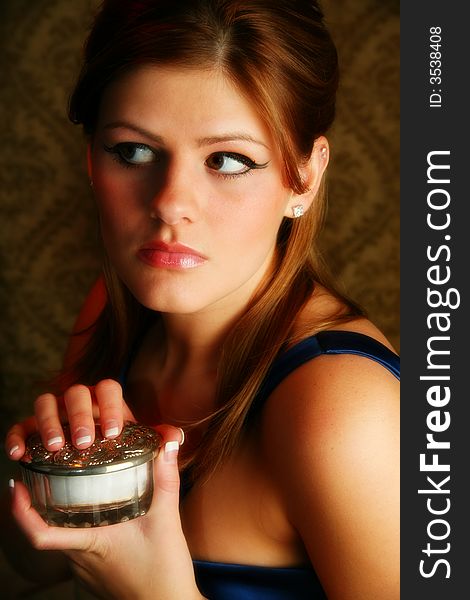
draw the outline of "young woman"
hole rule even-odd
[[[46,551],[48,567],[40,567],[43,579],[58,579],[72,573],[99,597],[125,599],[311,599],[350,600],[399,598],[398,358],[381,332],[332,285],[315,244],[324,214],[323,179],[330,151],[325,134],[333,120],[338,73],[336,52],[317,4],[311,0],[106,0],[87,42],[85,63],[70,103],[71,121],[82,124],[88,137],[89,175],[96,200],[104,249],[104,277],[94,286],[77,321],[62,372],[52,390],[35,400],[35,417],[10,429],[5,449],[14,461],[23,456],[25,437],[37,427],[48,450],[58,450],[65,441],[61,423],[69,421],[73,444],[84,450],[93,443],[95,418],[110,438],[118,435],[126,418],[156,426],[166,443],[155,464],[155,497],[147,516],[105,528],[71,530],[47,526],[32,507],[24,485],[12,482],[12,511],[22,536],[32,545],[26,560],[32,572]]]

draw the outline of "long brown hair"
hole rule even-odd
[[[260,116],[269,127],[282,154],[285,178],[292,190],[298,193],[306,192],[298,167],[310,157],[316,138],[326,132],[334,119],[338,66],[336,49],[325,26],[322,11],[315,0],[108,0],[104,0],[85,46],[85,61],[70,102],[69,117],[75,123],[82,124],[88,134],[93,135],[102,94],[107,85],[128,70],[143,64],[169,64],[189,68],[220,69],[256,107]],[[216,412],[208,419],[208,427],[193,462],[197,469],[210,470],[230,454],[243,432],[254,398],[274,359],[284,345],[292,341],[293,325],[298,313],[311,296],[317,281],[341,301],[341,309],[323,322],[312,325],[314,331],[363,313],[360,308],[336,291],[315,243],[324,218],[326,196],[323,183],[312,207],[301,219],[283,219],[279,232],[274,264],[224,344],[218,371]],[[149,311],[136,302],[105,258],[108,304],[95,325],[91,339],[82,357],[62,381],[93,384],[101,377],[117,377],[133,341],[143,327]]]

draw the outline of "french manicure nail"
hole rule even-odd
[[[164,457],[166,462],[173,463],[177,463],[177,455],[180,445],[178,441],[170,441],[165,444],[164,449]]]
[[[185,440],[185,434],[184,430],[180,427],[178,427],[181,433],[181,440],[179,444],[181,447],[184,444]]]
[[[19,446],[17,445],[13,446],[9,451],[9,455],[12,456],[18,449],[19,451]]]
[[[85,435],[87,436],[82,436],[76,439],[76,446],[81,446],[87,444],[89,444],[91,441],[92,440],[91,435]]]
[[[15,487],[15,483],[14,479],[10,478],[8,484],[10,489],[13,490]]]
[[[119,432],[119,428],[116,426],[114,427],[109,427],[109,428],[105,430],[105,436],[106,438],[113,437],[117,436]]]
[[[50,446],[61,443],[63,441],[61,436],[56,436],[54,437],[53,437],[48,440],[47,441],[47,445]]]

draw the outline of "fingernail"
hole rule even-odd
[[[90,443],[92,439],[91,435],[84,435],[86,436],[82,436],[76,439],[75,445],[78,446],[80,446],[85,445]]]
[[[184,444],[185,440],[185,434],[184,430],[180,427],[178,427],[181,433],[181,441],[179,443],[180,447],[181,446]]]
[[[63,440],[61,436],[57,436],[53,437],[48,440],[47,441],[47,446],[51,446],[57,444],[61,444]]]
[[[8,483],[10,490],[13,491],[15,487],[15,483],[14,479],[10,478]]]
[[[19,451],[19,446],[17,445],[13,446],[9,451],[9,456],[12,456],[18,449]]]
[[[119,433],[119,428],[113,424],[111,426],[107,426],[109,427],[105,430],[105,437],[107,438],[112,437],[116,437]]]
[[[165,444],[164,449],[164,457],[166,462],[171,463],[177,463],[177,456],[180,445],[178,441],[170,441]]]

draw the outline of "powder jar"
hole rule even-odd
[[[60,450],[51,452],[44,447],[38,433],[32,435],[26,442],[26,451],[20,462],[23,480],[29,489],[34,507],[49,525],[64,527],[91,527],[109,525],[127,521],[145,514],[150,506],[153,494],[153,463],[161,445],[161,436],[151,428],[140,424],[126,422],[120,435],[113,439],[107,439],[102,435],[100,427],[96,424],[95,441],[89,448],[82,450],[76,448],[71,442],[67,425],[63,426],[66,442]]]

